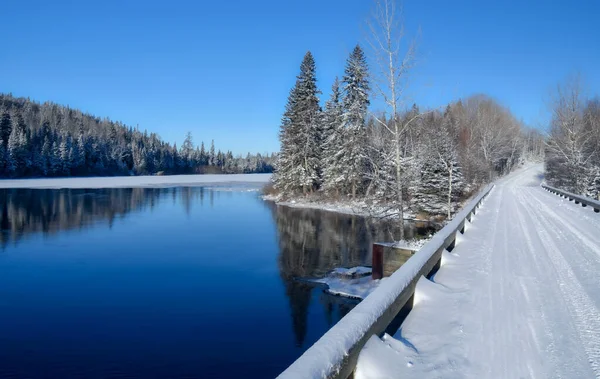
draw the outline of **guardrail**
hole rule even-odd
[[[580,204],[584,207],[588,206],[592,207],[596,213],[600,213],[600,201],[595,200],[579,195],[578,195],[565,191],[549,186],[542,184],[541,186],[548,191],[555,194],[568,199],[575,202],[575,204]]]
[[[440,267],[442,251],[453,249],[457,234],[464,233],[465,221],[470,221],[484,199],[495,185],[491,184],[485,188],[424,246],[376,289],[327,332],[311,347],[279,376],[280,379],[331,378],[346,379],[353,373],[361,350],[371,336],[382,334],[407,303],[411,304],[416,285],[421,276],[428,276]]]

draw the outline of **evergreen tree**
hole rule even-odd
[[[71,151],[71,144],[69,139],[67,136],[63,136],[60,143],[59,147],[60,169],[60,173],[63,175],[69,175],[72,164],[71,163],[72,152]]]
[[[332,86],[332,91],[330,99],[326,103],[323,120],[323,133],[322,138],[323,150],[321,164],[323,171],[323,188],[329,192],[337,192],[340,187],[343,187],[343,182],[345,169],[342,165],[342,155],[341,151],[343,146],[345,131],[343,121],[343,109],[341,101],[341,93],[340,84],[337,76]]]
[[[9,137],[11,133],[12,129],[12,125],[10,113],[8,111],[4,111],[1,118],[0,119],[0,137],[4,142],[4,148],[6,149]]]
[[[369,98],[370,87],[368,77],[368,69],[365,54],[358,44],[351,54],[347,61],[344,78],[343,77],[345,95],[343,101],[343,120],[345,128],[344,138],[340,162],[342,167],[346,167],[344,182],[350,184],[350,191],[353,198],[364,188],[365,173],[368,167],[365,123],[367,114],[367,109],[370,103]]]
[[[456,140],[452,138],[451,133],[453,127],[450,113],[445,113],[441,126],[437,121],[429,122],[425,137],[424,155],[420,171],[421,175],[420,184],[415,192],[414,200],[419,204],[421,209],[429,213],[444,214],[450,219],[453,210],[452,205],[456,203],[462,195],[465,185],[461,166],[458,159]],[[435,119],[434,114],[429,117]]]
[[[208,161],[205,149],[204,143],[202,140],[201,144],[199,156],[199,164],[200,166],[204,166],[207,165],[207,161]]]
[[[181,147],[181,151],[180,153],[186,169],[191,169],[195,164],[193,154],[193,141],[191,132],[187,132],[186,137]]]
[[[13,123],[9,137],[7,149],[8,153],[7,165],[8,171],[11,175],[18,175],[26,173],[31,167],[31,162],[27,132],[25,123],[21,114],[17,114],[12,119]]]
[[[318,96],[320,92],[316,85],[316,72],[314,59],[311,53],[307,52],[302,62],[295,86],[291,92],[282,121],[280,135],[281,149],[280,162],[278,166],[278,173],[275,178],[275,185],[286,193],[290,194],[300,191],[305,194],[318,188],[320,184],[321,163],[322,117]]]
[[[215,151],[214,140],[212,140],[211,143],[210,151],[209,155],[208,164],[210,166],[215,166],[216,164],[216,158]]]

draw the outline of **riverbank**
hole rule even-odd
[[[286,206],[296,208],[314,209],[365,217],[396,219],[399,217],[393,212],[386,212],[387,207],[381,206],[374,207],[368,204],[363,200],[359,200],[331,201],[327,201],[319,199],[307,198],[303,198],[287,201],[282,201],[279,196],[267,194],[262,196],[263,200],[275,202],[278,205]],[[424,219],[419,219],[413,211],[409,210],[404,210],[404,219],[408,221],[418,221],[429,222],[432,220]]]

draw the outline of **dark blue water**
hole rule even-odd
[[[0,378],[92,378],[275,377],[355,305],[351,302],[330,296],[293,278],[301,276],[318,276],[335,267],[370,263],[369,248],[372,238],[385,239],[384,232],[360,218],[316,211],[292,209],[262,201],[256,191],[231,191],[225,188],[165,188],[155,189],[51,190],[0,190],[1,217],[0,254]]]

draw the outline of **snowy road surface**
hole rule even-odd
[[[24,179],[12,179],[0,180],[0,188],[114,188],[155,187],[194,186],[229,184],[263,184],[269,182],[272,174],[207,174],[205,175],[178,175],[156,176],[132,176],[98,177],[56,178]]]
[[[538,164],[519,171],[500,181],[485,201],[451,254],[444,254],[442,267],[431,281],[422,278],[417,287],[414,307],[400,329],[394,336],[372,337],[360,354],[356,378],[600,378],[600,214],[545,191],[540,186],[543,168]]]

